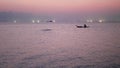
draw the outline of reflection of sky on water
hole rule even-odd
[[[85,28],[87,29],[81,28],[76,28],[75,24],[39,24],[41,25],[33,24],[20,24],[4,25],[0,25],[0,67],[3,68],[31,68],[29,67],[34,68],[54,68],[52,67],[60,68],[58,67],[68,68],[75,67],[75,68],[82,67],[82,68],[89,67],[87,68],[95,67],[93,68],[115,67],[119,68],[120,66],[119,62],[120,58],[119,52],[120,48],[119,43],[120,45],[119,38],[120,40],[119,34],[120,36],[120,30],[118,29],[120,26],[120,24],[118,23],[112,23],[94,24],[86,24],[90,26],[90,28]]]

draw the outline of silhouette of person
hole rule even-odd
[[[84,24],[84,28],[88,27],[86,26],[88,25]]]

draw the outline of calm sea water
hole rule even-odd
[[[0,68],[120,68],[120,23],[88,23],[86,24],[90,26],[89,28],[76,28],[75,24],[4,24],[6,25],[2,24],[0,26]],[[80,24],[76,24],[79,25],[83,25],[82,23]]]

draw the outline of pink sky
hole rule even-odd
[[[116,11],[120,10],[120,0],[0,0],[0,11],[8,11],[27,12],[35,13],[48,12],[54,12],[52,13],[57,12],[96,12],[101,11],[99,12],[103,11],[101,12],[110,11]]]

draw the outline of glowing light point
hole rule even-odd
[[[93,20],[91,19],[87,20],[85,21],[87,22],[93,22]]]
[[[15,23],[18,21],[14,20],[14,24]]]
[[[52,21],[55,22],[55,20]]]
[[[37,20],[37,24],[38,23],[41,21]]]
[[[102,21],[104,20],[99,20],[100,23],[104,22]]]
[[[89,22],[89,20],[86,20],[86,22]]]
[[[32,20],[32,23],[35,23],[35,20]]]
[[[92,18],[91,20],[90,18],[89,22],[93,22]]]

